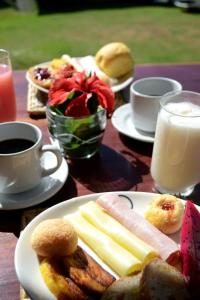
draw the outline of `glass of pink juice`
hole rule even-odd
[[[13,82],[12,69],[9,54],[6,50],[0,49],[0,122],[14,121],[16,118],[16,102],[14,86]]]

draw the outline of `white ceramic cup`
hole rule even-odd
[[[149,132],[155,132],[158,114],[160,106],[160,100],[163,95],[169,92],[182,91],[182,85],[175,80],[169,78],[161,77],[149,77],[147,78],[140,79],[132,83],[130,90],[130,95],[131,111],[132,117],[134,124],[137,129]]]
[[[26,191],[34,187],[40,183],[41,178],[49,175],[55,172],[60,166],[62,162],[62,155],[59,149],[53,145],[43,145],[42,140],[42,132],[37,126],[24,122],[6,122],[0,124],[0,193],[17,193]],[[47,158],[45,161],[45,152],[51,152],[56,158],[56,164],[47,166],[48,164]],[[28,145],[27,147],[27,142],[23,142],[23,140],[29,141]]]

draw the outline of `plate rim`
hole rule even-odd
[[[118,107],[114,112],[111,118],[112,125],[121,133],[127,136],[136,140],[145,142],[150,143],[154,143],[155,137],[148,136],[150,137],[142,136],[140,133],[140,136],[139,136],[132,134],[131,133],[133,132],[123,130],[119,125],[119,122],[117,122],[117,118],[119,121],[119,118],[122,119],[122,110],[127,110],[127,115],[128,113],[130,117],[131,112],[128,112],[128,108],[131,104],[129,102]],[[134,127],[136,131],[138,131],[137,130],[133,124]]]
[[[41,66],[49,65],[51,61],[45,61],[47,62],[42,62],[38,64],[32,66],[26,71],[26,75],[25,76],[26,80],[36,88],[41,91],[48,94],[49,90],[42,87],[35,83],[31,78],[29,74],[29,69]],[[134,75],[133,75],[129,77],[122,82],[118,84],[111,86],[110,87],[113,92],[116,93],[127,87],[132,83],[134,79]],[[83,58],[89,55],[84,55],[86,56],[78,57],[70,57],[73,59],[78,59]],[[94,57],[93,55],[92,57]],[[134,68],[133,69],[134,71]]]

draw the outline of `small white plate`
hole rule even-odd
[[[152,143],[154,142],[154,133],[151,133],[144,131],[136,129],[136,128],[132,119],[130,103],[123,105],[116,109],[113,114],[111,120],[113,125],[119,132],[137,140]]]
[[[68,166],[64,157],[61,165],[59,169],[54,173],[49,176],[45,177],[42,178],[40,184],[38,185],[34,188],[25,192],[13,194],[0,194],[0,210],[12,210],[25,208],[33,206],[43,202],[58,192],[64,184],[68,176]],[[50,155],[49,155],[48,159],[48,163],[49,165],[49,160],[54,160],[54,158]],[[48,155],[46,152],[45,156]]]
[[[95,61],[93,56],[87,55],[89,56],[81,57],[77,57],[71,58],[75,63],[79,65],[79,67],[86,71],[88,73],[97,71],[100,73],[102,73],[97,66],[96,67]],[[121,81],[120,80],[112,79],[117,81],[116,82],[115,84],[114,82],[112,86],[110,86],[113,92],[115,93],[125,88],[129,85],[130,85],[134,78],[133,75]],[[49,90],[38,85],[32,80],[28,71],[26,73],[26,78],[29,83],[30,83],[39,90],[44,92],[47,93],[48,93]],[[42,67],[47,66],[51,63],[49,62],[44,62],[34,66],[35,67]],[[112,80],[111,77],[110,80]]]

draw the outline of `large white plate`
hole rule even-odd
[[[24,230],[21,235],[18,241],[15,252],[15,267],[18,278],[21,284],[25,289],[31,298],[33,300],[43,299],[44,300],[55,300],[55,298],[52,294],[48,289],[42,278],[39,270],[39,266],[38,259],[34,251],[32,250],[30,242],[31,235],[35,227],[42,221],[46,219],[55,218],[62,218],[63,216],[76,211],[79,206],[89,201],[95,201],[100,194],[93,194],[89,195],[78,197],[71,199],[56,205],[50,208],[43,212],[31,221]],[[135,210],[142,215],[143,215],[146,208],[149,203],[156,194],[151,193],[135,192],[126,192],[113,192],[112,193],[126,196],[130,198],[133,204]],[[101,264],[104,268],[109,269],[90,249],[83,244],[80,245]],[[171,236],[175,241],[179,241],[179,233],[178,233]],[[125,197],[121,198],[127,201]]]
[[[96,71],[101,73],[102,74],[103,74],[96,65],[95,62],[94,57],[92,56],[87,56],[83,57],[75,57],[71,59],[74,60],[75,63],[80,63],[82,68],[88,73]],[[129,85],[130,85],[134,78],[133,75],[132,75],[127,78],[122,80],[117,80],[111,87],[111,88],[114,93],[119,91],[125,88]],[[27,81],[37,88],[37,89],[46,93],[48,93],[48,89],[46,89],[38,85],[32,80],[28,71],[26,73],[26,77]],[[47,66],[51,63],[49,62],[44,62],[34,66],[32,67],[42,67]]]
[[[113,125],[119,132],[137,140],[145,142],[152,143],[154,142],[154,133],[152,133],[140,130],[135,127],[134,122],[132,118],[131,111],[131,104],[129,103],[123,105],[116,109],[112,116],[111,120]]]

